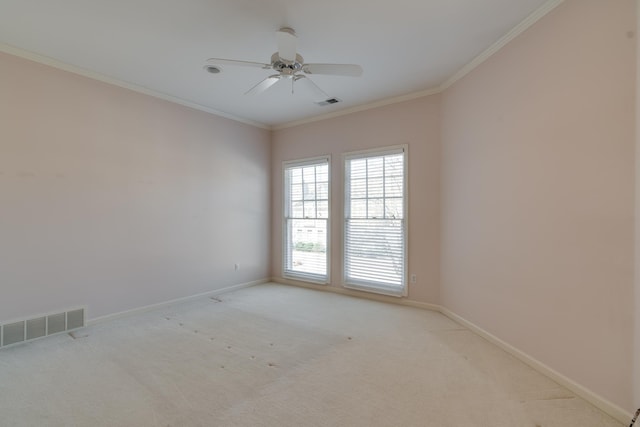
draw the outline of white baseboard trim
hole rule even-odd
[[[233,291],[258,285],[267,283],[271,280],[268,278],[258,280],[234,285],[197,294],[158,303],[132,309],[110,314],[87,320],[86,325],[90,326],[134,315],[156,310],[169,306],[209,297],[215,296]]]
[[[434,311],[440,311],[440,307],[438,305],[415,301],[404,298],[395,297],[349,289],[336,287],[324,284],[313,284],[313,283],[277,277],[272,277],[271,282],[279,284],[288,285],[321,291],[328,292],[382,302],[414,307]]]
[[[578,383],[565,376],[527,354],[490,333],[471,322],[444,307],[440,307],[440,312],[444,315],[455,321],[510,354],[537,371],[570,390],[578,396],[582,398],[622,423],[629,423],[633,415],[615,404],[600,396]]]
[[[580,384],[563,375],[541,362],[450,310],[440,305],[421,302],[398,298],[390,297],[345,289],[326,285],[315,285],[308,283],[276,277],[272,277],[271,282],[334,293],[355,297],[425,309],[439,312],[490,342],[513,356],[537,371],[570,390],[575,394],[622,423],[628,423],[632,419],[633,414],[593,392]]]

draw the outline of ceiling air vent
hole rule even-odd
[[[316,102],[317,105],[321,106],[325,106],[341,102],[341,100],[337,98],[333,97],[325,100],[324,101]]]

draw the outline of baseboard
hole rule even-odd
[[[570,390],[575,394],[622,423],[628,423],[632,419],[633,414],[593,392],[587,388],[563,375],[524,352],[511,345],[452,311],[440,305],[408,300],[404,298],[396,298],[356,291],[325,285],[316,285],[299,281],[276,277],[272,277],[271,281],[276,283],[301,287],[355,297],[425,309],[439,312],[490,342],[513,356],[537,371]]]
[[[329,292],[348,296],[389,303],[419,308],[434,311],[440,311],[440,306],[433,304],[410,300],[403,298],[383,295],[344,288],[340,288],[324,284],[318,284],[278,277],[272,277],[271,282],[280,284],[306,288],[325,292]]]
[[[156,310],[169,306],[209,297],[215,296],[229,292],[262,284],[267,283],[271,280],[267,278],[234,285],[202,293],[179,298],[145,306],[110,314],[87,320],[86,325],[89,326],[121,318]]]
[[[570,390],[596,407],[622,423],[627,423],[634,415],[565,376],[520,350],[497,337],[452,311],[440,305],[392,297],[325,285],[320,285],[294,280],[277,277],[268,278],[230,286],[202,293],[107,315],[88,320],[85,325],[89,326],[117,319],[147,312],[173,305],[217,295],[270,282],[299,287],[381,302],[412,307],[439,312],[507,352],[532,368]]]
[[[532,368],[575,393],[578,396],[582,398],[622,423],[629,423],[633,415],[615,404],[602,397],[576,382],[558,372],[524,352],[511,345],[450,310],[444,307],[440,307],[440,312],[444,315],[455,321],[518,359]]]

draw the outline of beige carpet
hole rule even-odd
[[[378,426],[595,427],[622,426],[602,412],[476,335],[438,313],[304,289],[270,284],[88,327],[75,339],[65,334],[0,351],[0,426],[155,426]]]

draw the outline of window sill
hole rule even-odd
[[[283,278],[287,279],[292,280],[319,285],[328,285],[329,283],[328,278],[315,278],[310,276],[293,274],[287,274],[283,274]]]
[[[342,287],[349,289],[367,292],[400,298],[405,297],[406,295],[406,287],[398,289],[377,287],[377,286],[372,285],[356,284],[350,283],[345,283]]]

